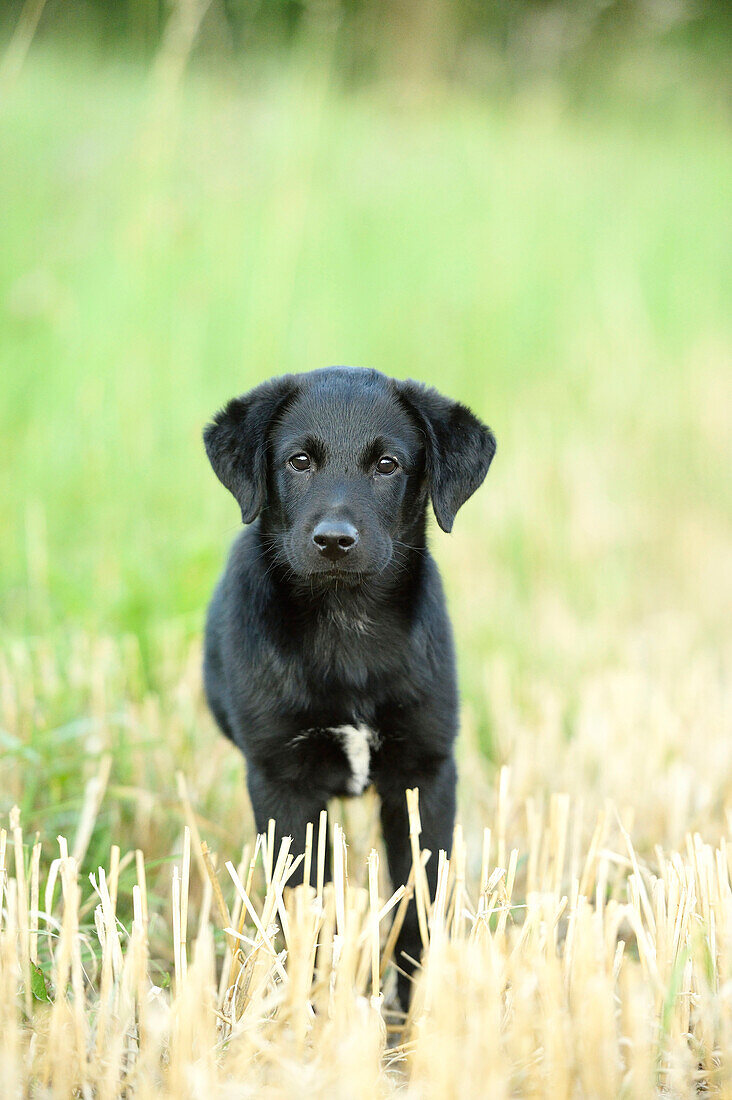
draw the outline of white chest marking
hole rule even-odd
[[[370,747],[373,737],[372,731],[365,724],[353,725],[348,724],[337,727],[333,727],[332,732],[341,737],[343,748],[350,764],[352,775],[348,783],[348,789],[350,793],[355,795],[360,794],[364,791],[368,781],[370,765]]]

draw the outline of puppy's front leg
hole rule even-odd
[[[456,787],[457,775],[454,759],[451,755],[443,758],[429,771],[414,777],[413,782],[400,782],[393,776],[376,784],[381,800],[381,821],[391,880],[394,888],[407,881],[412,863],[405,788],[412,786],[419,787],[419,807],[422,829],[419,847],[432,851],[426,869],[431,898],[436,892],[439,852],[442,848],[450,856],[456,808]],[[422,950],[416,905],[414,898],[409,904],[404,922],[396,944],[395,961],[405,973],[398,976],[398,996],[403,1009],[408,1009],[414,967],[402,953],[419,962]]]
[[[258,833],[267,833],[269,820],[274,819],[276,824],[273,860],[277,859],[282,839],[285,835],[292,837],[291,853],[296,857],[305,851],[306,829],[308,822],[312,822],[314,831],[313,846],[317,844],[320,811],[326,808],[327,799],[322,792],[313,792],[290,780],[273,778],[262,769],[253,764],[248,766],[247,781]],[[295,886],[303,882],[303,863],[288,881],[288,885]],[[326,845],[326,879],[330,879],[330,852]],[[311,885],[315,885],[315,858],[312,859]]]

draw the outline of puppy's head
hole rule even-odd
[[[203,433],[207,452],[217,476],[238,500],[245,524],[260,515],[269,546],[288,570],[299,577],[356,584],[366,577],[382,573],[410,546],[419,546],[423,533],[425,506],[429,493],[439,526],[450,532],[457,511],[482,483],[496,449],[493,434],[467,408],[418,383],[393,381],[375,370],[337,367],[274,379],[229,402]]]

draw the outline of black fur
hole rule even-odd
[[[439,849],[450,851],[455,811],[456,772],[453,751],[459,718],[453,643],[440,578],[424,539],[428,495],[441,528],[450,532],[457,511],[482,482],[496,449],[493,434],[466,408],[417,383],[395,381],[373,370],[338,367],[275,379],[230,402],[204,431],[206,450],[217,476],[237,499],[247,528],[237,538],[210,605],[206,631],[204,676],[208,701],[221,729],[244,752],[257,829],[263,832],[275,817],[278,837],[291,834],[295,853],[303,850],[307,822],[315,823],[330,797],[352,794],[359,772],[347,753],[341,727],[366,727],[372,734],[367,778],[380,796],[382,827],[393,885],[407,881],[411,864],[405,788],[419,786],[423,846],[433,853],[426,870],[434,891]],[[397,949],[418,959],[420,942],[414,903],[410,904]],[[288,459],[301,454],[310,458],[310,469],[294,470]],[[392,473],[376,469],[382,456],[399,464]],[[403,1005],[408,999],[408,980],[400,977],[399,992]],[[313,541],[315,528],[326,532],[319,545]]]

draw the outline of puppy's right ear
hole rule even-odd
[[[207,455],[218,478],[236,499],[241,509],[243,523],[247,524],[255,520],[266,503],[267,483],[267,444],[269,427],[273,419],[295,392],[297,384],[294,376],[286,375],[262,384],[243,396],[232,399],[214,418],[204,431],[203,436]]]

